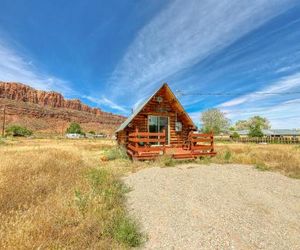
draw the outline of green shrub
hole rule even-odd
[[[198,158],[197,158],[196,162],[199,164],[209,165],[211,162],[211,158],[209,157],[202,156]]]
[[[84,134],[84,132],[83,132],[81,127],[78,123],[72,122],[68,128],[67,127],[66,133],[71,134]]]
[[[159,165],[167,167],[171,167],[176,165],[176,160],[175,160],[169,155],[163,155],[161,156],[156,159],[156,163]]]
[[[88,203],[88,196],[77,190],[75,192],[75,203],[77,206],[82,215],[85,215]]]
[[[95,131],[90,131],[87,133],[94,135],[96,134]]]
[[[131,247],[136,247],[140,245],[141,245],[142,241],[143,238],[141,233],[139,232],[138,227],[135,221],[128,217],[124,214],[122,214],[116,220],[114,224],[113,233],[113,238],[114,238],[118,241],[123,243]]]
[[[230,151],[226,151],[224,155],[224,160],[227,162],[229,162],[232,156],[231,152]]]
[[[4,139],[0,137],[0,145],[4,145],[5,144],[5,140]]]
[[[80,211],[85,211],[85,208],[92,202],[88,199],[93,199],[101,200],[101,204],[104,204],[102,213],[99,219],[102,219],[104,223],[103,233],[128,247],[137,247],[143,242],[143,235],[139,231],[137,223],[128,216],[125,205],[125,194],[131,190],[111,173],[102,169],[93,169],[88,172],[87,177],[90,183],[93,192],[89,196],[79,193],[75,194],[76,199],[76,203]]]
[[[13,136],[28,136],[32,135],[32,131],[28,129],[25,127],[24,127],[17,125],[13,125],[9,127],[6,130],[6,135]]]
[[[240,136],[236,131],[234,132],[233,133],[231,136],[232,139],[239,139],[240,137]]]
[[[262,171],[266,171],[270,169],[268,166],[263,163],[257,163],[255,166],[256,169]]]
[[[108,160],[125,159],[129,159],[126,151],[125,147],[121,146],[117,146],[112,148],[111,148],[105,151],[104,154],[105,158]]]
[[[103,170],[93,169],[88,175],[88,177],[90,181],[93,191],[94,194],[100,194],[106,201],[113,202],[118,202],[122,200],[122,196],[130,190],[121,182],[112,175],[112,174],[107,171]]]
[[[259,124],[257,124],[250,126],[250,127],[248,136],[251,137],[263,137],[263,133]]]

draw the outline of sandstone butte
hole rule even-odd
[[[98,108],[93,108],[86,105],[77,99],[65,99],[62,94],[52,91],[45,91],[37,90],[25,84],[13,82],[0,82],[0,111],[2,106],[6,105],[7,115],[7,124],[18,124],[25,125],[35,131],[51,133],[55,133],[62,130],[69,123],[73,121],[81,123],[84,128],[96,131],[97,132],[104,132],[112,134],[114,130],[124,121],[125,117],[107,112],[105,112]],[[0,122],[3,118],[1,112],[0,113]]]

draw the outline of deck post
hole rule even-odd
[[[211,131],[211,137],[210,135],[211,143],[211,152],[214,152],[214,142],[213,131]]]
[[[166,152],[166,141],[164,141],[163,144],[163,154],[167,153]],[[163,131],[162,131],[164,135],[164,139],[166,140],[166,137],[165,134],[166,136],[165,132],[166,132],[164,128]],[[160,135],[159,138],[160,140]]]
[[[138,137],[138,129],[136,126],[135,131],[135,137],[133,137],[137,139]],[[135,146],[137,149],[138,147],[138,143],[136,139]],[[139,156],[139,151],[137,153]]]
[[[193,135],[193,131],[190,131],[190,136],[189,134],[190,142],[190,149],[193,154],[194,148]]]

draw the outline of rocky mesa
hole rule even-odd
[[[38,104],[43,106],[47,106],[55,108],[64,108],[87,112],[95,114],[101,114],[101,110],[97,108],[92,108],[82,103],[80,100],[76,99],[71,100],[67,100],[59,93],[52,91],[49,92],[45,91],[37,90],[29,86],[20,83],[0,82],[0,98],[7,98],[7,99]]]
[[[79,123],[87,130],[93,130],[97,132],[103,132],[112,134],[115,129],[124,121],[125,117],[107,112],[105,112],[98,108],[93,108],[83,104],[80,100],[76,99],[69,100],[64,98],[62,94],[52,91],[45,91],[37,90],[25,84],[12,82],[0,82],[0,106],[6,106],[7,124],[20,124],[25,125],[38,132],[57,133],[57,132],[62,133],[62,131],[70,122],[74,121]],[[0,113],[0,120],[4,118]]]

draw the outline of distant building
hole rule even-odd
[[[295,138],[299,137],[300,139],[300,130],[292,129],[263,129],[262,131],[264,135],[264,136],[269,137],[291,137]],[[249,130],[240,130],[238,131],[231,131],[231,134],[235,132],[236,132],[242,137],[247,137],[249,133]]]
[[[66,138],[71,139],[77,139],[85,137],[84,136],[80,134],[74,133],[68,133],[64,136],[66,136]]]

